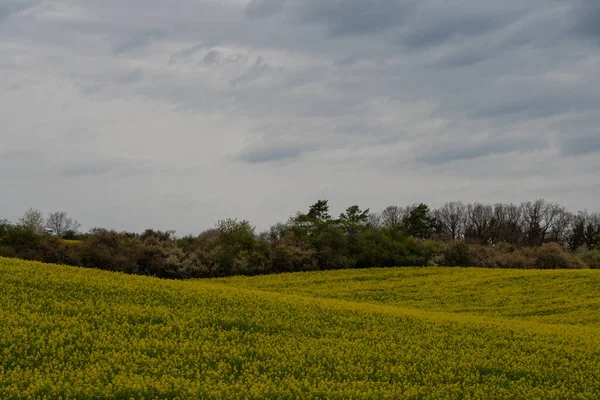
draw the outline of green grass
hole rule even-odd
[[[410,268],[336,271],[194,281],[173,281],[0,258],[0,399],[49,398],[327,398],[334,399],[363,398],[453,399],[476,398],[544,399],[549,398],[595,399],[600,391],[600,327],[597,313],[600,275],[597,271],[516,271],[480,269]]]

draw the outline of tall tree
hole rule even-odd
[[[490,204],[475,203],[467,205],[467,214],[465,232],[465,239],[475,241],[484,244],[491,243],[496,226],[496,221],[494,217],[494,209]]]
[[[403,221],[406,215],[405,210],[397,206],[393,205],[389,206],[382,211],[380,215],[381,217],[381,225],[391,231],[400,231],[402,228]]]
[[[350,235],[354,235],[360,228],[365,226],[369,218],[369,209],[362,211],[356,204],[347,208],[346,212],[340,215],[339,220],[346,233]]]
[[[367,219],[366,226],[370,228],[377,228],[381,227],[382,223],[381,213],[370,213]]]
[[[447,202],[433,213],[440,223],[444,232],[452,241],[459,240],[464,233],[464,221],[466,213],[466,207],[462,202],[459,201],[455,202]]]
[[[523,216],[525,224],[524,230],[525,236],[525,243],[530,246],[538,246],[546,242],[546,236],[551,229],[555,221],[563,209],[558,205],[554,203],[548,203],[542,199],[539,199],[533,202],[524,202],[521,206],[523,210]]]
[[[432,235],[435,229],[435,219],[431,216],[429,207],[423,203],[419,203],[404,219],[403,224],[404,232],[408,235],[416,238],[425,239],[431,238]]]
[[[45,233],[45,220],[43,212],[37,209],[29,208],[18,220],[20,225],[36,233],[37,234],[41,234]]]
[[[69,217],[66,212],[62,211],[58,212],[50,213],[46,221],[46,228],[52,231],[53,234],[57,236],[61,236],[69,231],[77,232],[80,226],[79,222],[76,221]]]
[[[298,213],[290,219],[290,225],[296,233],[302,235],[309,234],[314,234],[324,226],[336,222],[332,220],[331,216],[329,213],[329,206],[327,200],[320,200],[310,206],[308,213]]]

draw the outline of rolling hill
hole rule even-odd
[[[449,398],[595,398],[600,391],[600,271],[582,270],[540,271],[445,268],[436,267],[347,270],[205,280],[175,281],[0,258],[0,399],[51,398],[342,398]]]

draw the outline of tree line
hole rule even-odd
[[[147,230],[141,233],[119,232],[95,227],[86,233],[79,232],[80,224],[63,212],[50,213],[47,218],[40,210],[30,209],[14,224],[6,220],[0,221],[0,256],[10,257],[170,278],[214,277],[328,269],[435,265],[513,268],[600,268],[600,214],[583,211],[572,213],[557,204],[539,200],[517,204],[492,204],[449,202],[434,210],[424,203],[407,206],[389,206],[377,214],[353,204],[337,217],[330,215],[328,200],[319,200],[305,212],[298,212],[283,223],[277,223],[265,232],[258,233],[248,220],[227,219],[218,221],[214,227],[196,235],[177,237],[174,231]]]

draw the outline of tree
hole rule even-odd
[[[404,218],[403,225],[405,233],[408,235],[416,238],[425,239],[431,238],[436,226],[436,222],[435,218],[431,217],[429,208],[425,203],[420,203]]]
[[[524,232],[526,236],[525,243],[530,246],[538,246],[546,242],[546,238],[554,223],[564,209],[556,203],[546,203],[543,199],[539,199],[534,202],[526,202],[522,203],[523,215],[525,226]]]
[[[334,224],[339,222],[332,219],[329,213],[328,200],[319,200],[309,208],[309,210],[307,214],[298,213],[289,220],[293,231],[301,236],[309,235],[313,235],[319,232],[324,227],[327,225]]]
[[[403,221],[406,215],[407,215],[406,210],[400,207],[392,205],[384,209],[381,213],[381,225],[391,231],[400,231],[402,228]]]
[[[522,209],[519,205],[497,203],[494,207],[494,230],[492,239],[494,243],[504,242],[516,245],[522,242]]]
[[[459,202],[450,202],[446,203],[439,209],[435,211],[434,215],[439,221],[443,229],[449,236],[450,240],[454,241],[460,239],[464,233],[464,222],[466,211],[466,207],[462,202],[458,201]]]
[[[226,276],[230,275],[235,272],[241,272],[233,270],[242,255],[251,253],[258,247],[259,243],[255,234],[255,227],[251,225],[249,221],[245,220],[229,219],[219,220],[215,226],[217,232],[217,236],[215,240],[218,264],[220,269],[220,274]]]
[[[573,217],[573,220],[571,225],[571,229],[569,233],[569,246],[571,250],[575,250],[586,245],[585,242],[586,224],[589,217],[587,211],[579,211],[577,215]]]
[[[366,227],[369,217],[369,209],[362,211],[356,204],[347,208],[345,213],[342,213],[339,218],[340,225],[347,236],[347,255],[353,256],[357,251],[357,237]]]
[[[57,211],[58,212],[50,213],[46,221],[46,228],[52,231],[53,234],[60,237],[64,235],[67,231],[77,232],[80,226],[79,222],[76,221],[69,217],[66,212],[62,211],[61,212]]]
[[[377,228],[381,227],[381,214],[377,213],[370,213],[367,219],[366,226],[370,228]]]
[[[20,225],[25,228],[35,233],[40,235],[45,233],[45,220],[43,212],[37,209],[29,208],[18,220]]]
[[[494,217],[494,210],[492,206],[488,204],[475,203],[467,205],[467,220],[465,230],[465,239],[475,241],[484,244],[488,244],[491,240],[496,227],[496,221]]]
[[[331,220],[331,215],[330,217],[329,211],[328,200],[320,200],[311,206],[307,215],[308,218],[316,221],[323,222]]]
[[[255,228],[249,221],[245,220],[239,221],[235,219],[228,218],[228,219],[218,221],[215,225],[215,227],[218,233],[217,239],[220,244],[230,246],[241,246],[246,248],[251,247],[255,244],[256,240],[255,232]]]
[[[594,213],[589,215],[586,225],[585,232],[585,242],[588,249],[592,249],[596,247],[596,240],[600,232],[600,214]]]
[[[0,221],[0,243],[1,243],[3,238],[8,234],[12,227],[12,225],[8,220],[2,219]]]
[[[342,264],[345,256],[347,237],[338,219],[332,219],[329,213],[328,200],[320,200],[311,206],[307,214],[299,213],[294,217],[290,219],[289,225],[295,241],[295,244],[301,246],[311,246],[315,251],[315,257],[320,268],[334,268]]]
[[[351,235],[355,234],[360,228],[365,226],[368,221],[369,217],[369,208],[363,211],[356,205],[348,207],[345,213],[340,214],[339,220],[341,224],[347,233]]]
[[[573,218],[573,214],[567,211],[564,207],[560,207],[560,209],[549,230],[547,237],[547,242],[554,242],[558,243],[563,246],[568,246],[568,239],[569,229],[571,225]]]

